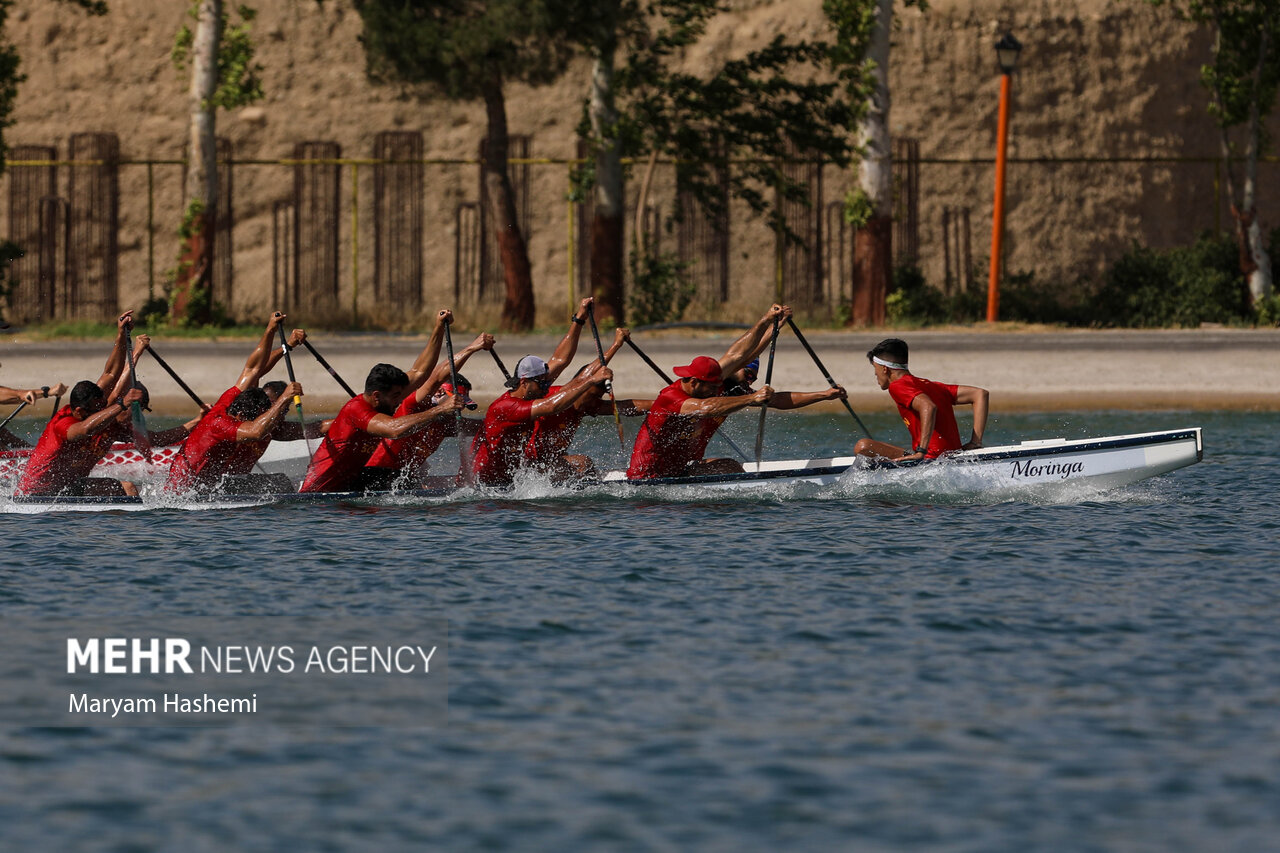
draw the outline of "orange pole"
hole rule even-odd
[[[1002,74],[1000,91],[997,138],[996,173],[993,219],[992,241],[987,309],[987,322],[996,322],[998,318],[1000,277],[1004,214],[1006,156],[1011,78],[1011,74]]]

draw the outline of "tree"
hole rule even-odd
[[[535,306],[526,240],[520,229],[508,167],[509,144],[504,89],[509,80],[537,84],[551,81],[563,71],[570,53],[553,34],[557,31],[545,0],[354,0],[363,24],[362,39],[370,76],[374,81],[432,85],[453,99],[481,99],[486,107],[487,129],[485,155],[482,167],[483,185],[503,266],[506,291],[502,312],[503,327],[513,332],[533,328]]]
[[[626,321],[623,296],[624,176],[620,144],[617,135],[617,113],[615,103],[615,62],[623,16],[635,15],[635,5],[627,1],[625,12],[622,0],[589,0],[576,16],[567,16],[561,20],[573,20],[571,30],[584,42],[592,60],[592,74],[584,124],[579,129],[579,136],[587,141],[592,157],[588,183],[593,194],[593,216],[591,224],[589,278],[598,316],[621,325]]]
[[[188,14],[196,29],[186,24],[179,31],[172,57],[177,68],[191,67],[188,95],[189,122],[189,154],[185,190],[187,205],[179,232],[181,241],[178,269],[171,296],[171,317],[176,322],[201,326],[213,320],[212,282],[214,245],[219,203],[216,152],[216,110],[236,108],[262,99],[263,93],[248,28],[257,13],[245,5],[236,9],[242,22],[230,26],[221,0],[194,0]]]
[[[1255,307],[1274,292],[1271,264],[1257,217],[1257,163],[1270,144],[1264,122],[1275,107],[1280,78],[1280,0],[1149,0],[1154,6],[1168,6],[1178,19],[1209,27],[1213,38],[1212,61],[1201,68],[1201,81],[1209,93],[1208,110],[1220,129],[1220,143],[1235,222],[1241,269],[1248,282],[1250,303]],[[1234,163],[1243,158],[1243,176],[1237,176]]]
[[[860,104],[858,134],[859,164],[858,187],[846,197],[845,218],[855,228],[854,245],[855,268],[849,324],[854,325],[879,325],[885,321],[885,301],[893,274],[892,237],[893,200],[891,142],[889,128],[890,94],[888,80],[894,0],[824,0],[823,8],[837,35],[831,50],[831,61],[851,101]],[[905,0],[904,6],[926,8],[926,0]]]
[[[677,190],[690,193],[708,215],[718,219],[724,212],[722,176],[728,175],[731,195],[745,202],[755,214],[767,215],[774,230],[791,240],[797,240],[766,191],[774,188],[787,200],[808,202],[806,186],[788,176],[783,164],[798,155],[846,165],[853,150],[849,136],[858,106],[842,98],[836,83],[814,81],[819,70],[827,68],[829,45],[812,42],[791,43],[780,35],[764,47],[701,76],[682,72],[675,67],[681,53],[701,38],[711,17],[725,10],[721,0],[613,0],[606,2],[567,3],[584,9],[560,17],[581,37],[585,33],[596,64],[584,130],[595,154],[590,180],[596,189],[596,218],[591,232],[593,293],[604,301],[604,311],[622,318],[621,279],[622,226],[621,205],[622,157],[663,157],[675,163]],[[614,54],[625,46],[626,61],[613,72]],[[618,198],[617,204],[601,204],[602,198]]]

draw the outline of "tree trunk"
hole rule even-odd
[[[484,93],[488,122],[485,161],[483,165],[484,188],[492,218],[492,231],[496,236],[504,274],[505,296],[502,312],[502,325],[506,331],[529,331],[534,325],[535,307],[527,245],[520,229],[508,164],[509,141],[504,97],[501,77],[495,73],[485,84]]]
[[[591,294],[595,297],[597,317],[612,318],[617,325],[625,324],[625,306],[623,296],[624,190],[623,172],[616,139],[612,135],[612,128],[617,118],[613,105],[614,46],[610,45],[600,49],[595,61],[591,83],[590,118],[592,133],[598,147],[595,158],[594,204],[590,238],[591,253],[590,270]],[[637,221],[636,228],[642,227],[643,223]]]
[[[1260,36],[1259,54],[1253,82],[1255,96],[1252,100],[1248,124],[1248,135],[1241,216],[1239,223],[1243,262],[1247,252],[1247,262],[1242,263],[1242,272],[1247,276],[1250,305],[1255,307],[1261,300],[1270,296],[1273,290],[1271,263],[1256,216],[1256,199],[1257,165],[1262,132],[1259,105],[1262,75],[1267,62],[1269,40],[1265,31]]]
[[[855,259],[850,325],[881,325],[885,319],[885,302],[892,276],[892,171],[889,126],[890,99],[888,77],[893,0],[876,0],[876,21],[867,56],[874,64],[875,85],[859,133],[859,146],[862,152],[859,174],[860,190],[872,206],[872,216],[854,235]]]
[[[211,298],[214,242],[217,205],[217,178],[215,110],[212,100],[218,84],[218,59],[222,21],[222,0],[200,0],[191,55],[192,66],[188,102],[190,117],[189,158],[185,188],[187,203],[177,273],[172,296],[171,316],[174,321],[186,319],[199,324],[212,321]]]

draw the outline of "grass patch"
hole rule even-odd
[[[116,324],[90,321],[59,321],[55,322],[25,326],[21,329],[26,337],[36,340],[114,340],[116,333]],[[251,339],[261,337],[263,326],[197,327],[193,328],[172,326],[165,324],[137,324],[133,330],[133,334],[148,334],[155,338],[174,339],[196,339],[207,340],[231,338],[242,338]]]

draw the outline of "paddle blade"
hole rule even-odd
[[[143,453],[144,457],[149,463],[152,459],[152,450],[149,437],[140,403],[136,401],[130,405],[131,415],[131,429],[135,447]]]

